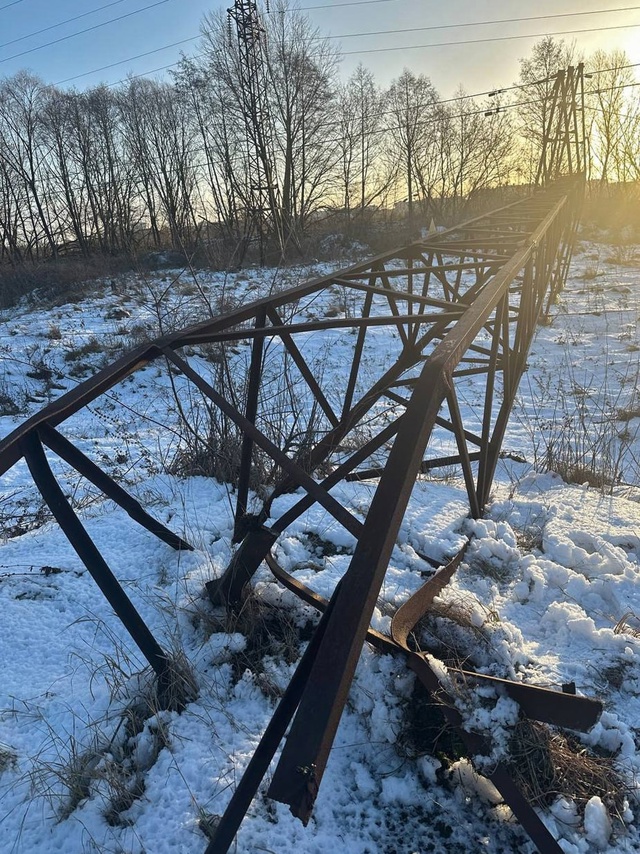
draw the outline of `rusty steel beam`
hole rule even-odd
[[[38,431],[41,441],[77,471],[91,482],[108,497],[124,509],[132,519],[176,550],[192,551],[193,547],[188,543],[146,512],[137,500],[130,495],[115,481],[56,430],[44,423],[39,426]]]
[[[239,470],[234,525],[233,542],[239,542],[246,532],[246,522],[254,438],[245,432],[243,437]],[[254,425],[258,408],[258,401],[264,349],[264,337],[258,336],[253,341],[247,392],[247,401],[245,411],[245,418]],[[260,330],[266,323],[266,308],[257,315],[255,322],[256,330]]]
[[[158,676],[161,687],[167,685],[169,659],[150,631],[111,571],[104,559],[70,505],[50,468],[37,431],[32,431],[20,440],[24,456],[35,483],[45,502],[88,571],[142,653]]]
[[[305,602],[323,613],[323,617],[265,731],[253,756],[217,826],[206,854],[220,854],[228,850],[244,816],[252,801],[297,707],[311,672],[311,667],[338,593],[339,586],[330,601],[315,592],[281,568],[272,555],[267,554],[267,563],[273,574],[282,584]],[[398,611],[393,619],[390,637],[369,628],[366,640],[383,653],[400,653],[406,656],[408,664],[439,705],[473,755],[486,749],[487,745],[463,728],[460,716],[424,655],[409,648],[409,638],[418,620],[428,612],[431,602],[446,586],[462,561],[466,551],[466,546],[451,560],[437,571]],[[463,670],[449,670],[450,674],[459,674],[467,685],[477,681],[505,690],[531,719],[585,731],[594,725],[602,710],[602,704],[584,697],[546,689]],[[532,807],[522,795],[505,765],[499,765],[490,777],[542,854],[558,854],[561,850]],[[317,782],[306,774],[308,786]]]

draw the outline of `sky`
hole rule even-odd
[[[536,40],[549,33],[574,43],[586,58],[596,49],[625,49],[631,61],[640,63],[640,5],[626,5],[624,0],[539,0],[535,5],[517,0],[450,0],[445,4],[422,0],[298,0],[291,5],[302,8],[322,34],[331,38],[342,52],[341,73],[346,78],[360,62],[374,71],[378,83],[384,87],[406,67],[429,76],[443,98],[452,95],[460,85],[470,94],[509,85],[517,79],[520,58],[527,56]],[[169,74],[163,67],[178,61],[182,50],[189,55],[197,52],[200,23],[204,13],[230,6],[229,0],[33,0],[0,0],[0,76],[8,76],[27,68],[49,83],[82,89],[102,82],[115,83],[131,73],[160,77]]]

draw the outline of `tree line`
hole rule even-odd
[[[303,14],[278,7],[263,19],[259,81],[263,125],[256,136],[242,83],[244,70],[237,42],[224,14],[205,15],[198,53],[182,59],[168,81],[132,77],[116,86],[101,85],[82,91],[60,89],[25,71],[0,80],[0,262],[16,265],[73,251],[84,255],[129,253],[140,247],[176,247],[188,253],[203,242],[241,248],[251,237],[256,208],[255,156],[270,161],[266,216],[277,217],[284,252],[300,247],[313,225],[326,216],[336,217],[340,227],[369,220],[376,211],[394,211],[414,222],[459,218],[482,190],[533,181],[545,117],[544,78],[578,59],[569,45],[551,38],[541,40],[521,63],[520,84],[507,110],[505,93],[490,99],[467,96],[463,90],[444,103],[427,75],[406,70],[385,89],[377,85],[373,72],[361,64],[346,82],[338,74],[339,54]],[[590,175],[604,182],[640,179],[640,108],[633,70],[622,52],[598,52],[588,60],[587,131]]]

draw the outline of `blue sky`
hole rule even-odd
[[[307,14],[321,31],[336,38],[343,52],[342,70],[346,77],[360,61],[372,69],[383,86],[406,67],[429,76],[443,96],[451,95],[461,83],[469,93],[510,84],[518,75],[518,58],[526,56],[540,34],[589,29],[593,32],[566,34],[563,38],[576,41],[577,47],[587,55],[597,48],[625,48],[633,62],[640,62],[640,4],[601,0],[539,0],[535,5],[518,0],[450,0],[445,4],[431,0],[376,0],[349,4],[344,0],[299,0],[295,5],[308,8]],[[131,73],[143,74],[178,60],[181,50],[190,53],[197,51],[197,37],[204,12],[229,6],[233,0],[115,0],[0,0],[0,75],[10,75],[26,67],[49,82],[84,88],[102,81],[112,83]],[[485,25],[476,22],[605,9],[605,13]],[[414,49],[410,46],[527,34],[532,36],[520,39]],[[465,28],[417,30],[421,28],[474,22]],[[365,32],[380,33],[361,38],[352,35]],[[395,34],[379,32],[399,29],[411,31]],[[56,27],[73,16],[82,17]],[[380,51],[384,46],[402,49]],[[92,31],[72,35],[93,26]],[[374,49],[373,53],[352,53]]]

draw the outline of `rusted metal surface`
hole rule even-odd
[[[288,804],[304,821],[310,816],[363,644],[368,641],[405,657],[437,699],[443,690],[422,654],[407,643],[413,626],[450,570],[440,570],[422,594],[398,611],[391,639],[371,631],[369,623],[415,480],[421,473],[440,466],[458,464],[463,476],[471,516],[480,516],[487,501],[508,418],[537,321],[552,290],[558,288],[566,276],[582,185],[579,179],[560,183],[531,197],[341,271],[308,282],[146,344],[127,355],[42,410],[0,443],[0,475],[25,456],[37,485],[72,544],[160,678],[164,678],[166,656],[120,588],[60,490],[42,449],[42,442],[122,506],[133,519],[173,548],[191,548],[187,542],[156,521],[60,431],[69,417],[140,368],[155,361],[161,369],[175,372],[242,436],[242,451],[234,485],[236,550],[226,573],[206,585],[212,602],[234,608],[258,566],[266,559],[277,577],[309,601],[315,598],[279,574],[269,550],[288,526],[316,502],[355,538],[356,545],[350,565],[328,608],[316,598],[314,605],[326,610],[275,723],[268,730],[267,746],[258,754],[247,783],[232,802],[224,839],[209,851],[226,851],[255,788],[290,723],[290,730],[268,793]],[[275,344],[295,370],[318,418],[304,445],[281,448],[268,432],[263,390],[265,346]],[[597,702],[460,670],[460,677],[502,687],[534,718],[576,728],[589,727],[600,712]],[[353,331],[350,363],[344,364],[344,387],[327,388],[303,349],[304,336],[313,331]],[[251,349],[244,394],[239,398],[228,393],[193,354],[194,348],[249,342]],[[329,491],[343,479],[378,479],[370,507],[361,520]],[[395,332],[395,351],[366,384],[362,370],[373,331],[381,326]],[[303,301],[337,288],[351,308],[346,316],[310,319],[297,309]],[[504,795],[543,851],[557,851],[526,808],[503,768],[496,774]],[[261,505],[250,507],[251,479],[257,450],[278,466],[275,487]],[[459,382],[472,374],[480,383],[483,401],[477,413],[463,414],[459,404]],[[273,513],[277,497],[299,489],[303,494],[279,517]]]
[[[480,289],[470,307],[429,356],[416,383],[368,513],[348,570],[345,575],[307,685],[269,788],[269,795],[290,805],[292,812],[307,821],[310,813],[310,795],[307,779],[296,769],[313,767],[316,783],[320,783],[373,611],[403,516],[442,402],[449,399],[454,434],[461,453],[471,513],[478,516],[486,498],[479,494],[468,459],[464,459],[466,440],[455,402],[454,371],[480,331],[490,319],[493,338],[498,339],[504,377],[503,413],[510,409],[533,330],[529,311],[517,311],[512,346],[505,346],[510,325],[506,322],[506,308],[511,286],[519,272],[535,261],[546,240],[555,241],[556,226],[567,201],[565,197],[558,200],[550,199],[548,210],[541,209],[541,221],[499,271]],[[491,435],[479,464],[479,476],[483,475],[485,485],[493,472],[499,447]],[[538,315],[545,296],[548,279],[542,275],[524,279],[542,285],[530,298]],[[500,430],[503,419],[496,423]]]
[[[449,668],[449,673],[454,679],[458,677],[467,684],[481,684],[503,690],[519,704],[524,714],[533,720],[586,732],[597,722],[603,707],[600,701],[578,695],[478,673],[464,668]],[[417,657],[424,658],[425,649],[418,651],[411,646],[410,638],[417,623],[427,614],[433,600],[446,586],[463,559],[466,551],[466,545],[454,558],[436,572],[395,614],[392,623],[390,637],[369,627],[366,638],[367,642],[380,651],[389,654],[403,654],[409,662]],[[282,569],[270,552],[265,560],[275,578],[309,605],[324,613],[329,604],[327,600]]]
[[[498,790],[541,854],[560,854],[563,850],[520,790],[505,764],[501,762],[491,771],[487,772],[487,776]],[[477,734],[469,732],[464,728],[461,714],[456,708],[452,698],[442,688],[424,658],[411,658],[410,665],[420,680],[430,692],[431,698],[439,703],[450,725],[456,728],[464,743],[469,755],[486,755],[489,747],[485,739]]]
[[[571,66],[567,69],[558,71],[550,94],[543,131],[543,148],[540,159],[536,181],[537,185],[545,185],[558,179],[561,175],[582,173],[586,171],[586,146],[587,136],[585,126],[584,95],[584,64],[580,63],[575,67]]]
[[[250,762],[218,824],[206,854],[219,854],[227,851],[294,714],[310,675],[312,663],[324,634],[338,589],[330,602],[282,569],[272,555],[268,553],[266,562],[277,580],[311,606],[323,612],[323,617]],[[443,590],[464,558],[466,546],[453,559],[443,566],[397,611],[392,624],[391,637],[369,628],[366,640],[383,653],[402,653],[435,702],[440,704],[448,721],[458,732],[471,754],[481,753],[487,746],[478,736],[465,730],[459,713],[423,654],[410,648],[409,637],[419,619],[427,613],[433,598]],[[478,674],[465,670],[449,671],[458,674],[467,682],[477,680],[504,690],[520,705],[523,712],[532,719],[585,731],[595,724],[602,710],[602,703],[587,698]],[[491,774],[491,779],[542,854],[557,854],[562,850],[519,789],[505,765],[498,765]],[[305,777],[307,793],[311,795],[309,773]],[[313,785],[317,786],[314,773]]]
[[[167,678],[168,659],[113,574],[64,495],[49,466],[37,431],[32,431],[20,440],[23,453],[35,483],[41,494],[70,543],[88,570],[103,594],[157,675],[161,688]]]
[[[331,613],[331,602],[325,602],[324,613],[266,729],[226,809],[217,826],[211,841],[206,850],[206,854],[221,854],[229,849],[245,814],[251,803],[292,718],[309,677],[310,670]]]
[[[146,512],[137,500],[130,495],[119,485],[56,430],[44,422],[38,429],[38,434],[42,442],[70,465],[128,513],[131,518],[176,550],[193,550],[192,546]]]

